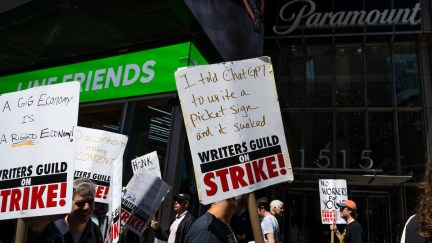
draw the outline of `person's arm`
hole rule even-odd
[[[334,232],[335,232],[336,237],[340,240],[341,240],[342,236],[340,232],[339,232],[335,223],[334,223],[330,225],[330,230]]]
[[[275,238],[274,233],[268,233],[266,234],[267,242],[270,243],[275,243]]]
[[[163,230],[159,227],[159,223],[157,221],[153,220],[152,219],[150,226],[153,231],[156,238],[160,240],[167,241],[170,233],[170,230]]]

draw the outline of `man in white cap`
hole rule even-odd
[[[164,230],[161,229],[158,222],[154,220],[151,221],[151,227],[154,232],[155,237],[160,240],[167,241],[167,243],[181,243],[185,242],[185,237],[195,219],[195,217],[188,211],[191,201],[191,197],[186,194],[179,194],[173,197],[174,204],[173,205],[173,209],[176,213],[175,218],[168,229]]]
[[[351,200],[344,200],[344,201],[336,203],[339,208],[341,217],[345,220],[347,224],[342,234],[338,230],[335,222],[330,226],[330,230],[334,231],[336,235],[341,243],[363,243],[363,231],[362,227],[358,221],[356,220],[358,216],[356,212],[357,208],[355,202]]]

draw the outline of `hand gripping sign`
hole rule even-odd
[[[337,224],[346,224],[346,221],[340,217],[340,213],[339,208],[336,204],[337,203],[347,199],[347,189],[346,180],[342,179],[320,179],[319,182],[320,202],[321,216],[323,224],[332,224],[335,220]]]
[[[287,148],[275,84],[271,62],[269,57],[261,57],[246,60],[209,65],[189,67],[178,69],[175,73],[177,88],[180,99],[192,155],[200,199],[205,204],[247,193],[272,185],[293,180],[293,174]]]
[[[17,92],[0,95],[0,119],[1,123],[0,142],[0,220],[8,219],[67,213],[71,210],[75,144],[74,135],[77,124],[80,86],[79,82],[66,83],[39,87]]]

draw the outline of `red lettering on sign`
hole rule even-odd
[[[0,193],[1,198],[2,196],[2,201],[1,212],[5,212],[6,211],[7,203],[9,200],[9,196],[11,192],[11,190],[2,190]]]
[[[57,198],[58,184],[50,184],[49,186],[48,184],[47,197],[46,207],[55,207],[57,203],[57,201],[53,199],[55,199]]]
[[[280,168],[280,173],[281,175],[285,175],[287,172],[285,168],[285,165],[284,158],[283,154],[277,154],[277,155],[279,166],[281,169]]]
[[[210,187],[206,191],[207,196],[212,196],[216,194],[217,192],[217,184],[211,179],[215,179],[214,174],[215,173],[211,172],[205,174],[203,179],[204,183],[207,187]]]
[[[119,221],[116,222],[116,224],[115,222],[111,228],[112,230],[111,229],[112,235],[112,240],[114,240],[118,238],[119,236]]]
[[[101,185],[97,185],[96,192],[96,193],[95,197],[98,198],[106,199],[108,195],[109,189],[109,187],[106,187]]]
[[[213,196],[220,191],[225,192],[236,189],[246,187],[255,183],[271,179],[286,174],[287,170],[284,168],[285,164],[283,154],[277,154],[238,165],[232,166],[228,168],[223,168],[218,170],[205,173],[203,177],[203,181],[206,187],[205,191],[207,196]]]
[[[243,178],[245,173],[244,172],[243,168],[240,166],[234,166],[229,168],[229,173],[231,176],[232,183],[233,187],[233,189],[237,189],[240,187],[244,187],[248,185],[244,178]]]
[[[28,205],[30,194],[30,187],[25,187],[24,189],[24,193],[22,205],[22,210],[26,210],[28,209]]]
[[[48,208],[66,205],[66,193],[67,183],[66,182],[58,184],[58,183],[46,185],[42,185],[20,188],[16,188],[0,190],[0,212],[9,212],[33,209]]]
[[[14,188],[11,192],[11,198],[10,202],[9,211],[19,211],[20,209],[19,202],[21,198],[21,193],[20,189]]]
[[[43,186],[36,186],[32,187],[32,197],[31,204],[30,208],[32,209],[41,208],[45,208],[43,200],[43,193],[46,187],[46,185],[41,185]]]
[[[223,191],[227,191],[229,190],[228,181],[227,177],[226,177],[228,173],[228,171],[229,170],[226,169],[222,170],[216,171],[216,176],[218,176],[219,177],[221,182],[222,188]]]
[[[126,223],[129,217],[130,217],[130,213],[122,208],[121,209],[121,221],[125,223]]]
[[[253,184],[255,181],[254,179],[252,170],[251,165],[250,163],[246,163],[245,166],[247,172],[248,180],[249,184]]]
[[[61,184],[60,193],[60,197],[61,199],[59,201],[59,205],[61,206],[65,206],[66,202],[65,197],[66,199],[66,194],[67,184],[68,183],[64,182],[62,183]]]
[[[278,172],[274,170],[277,168],[277,165],[273,163],[276,160],[274,156],[270,156],[272,157],[267,157],[265,160],[267,166],[267,170],[268,172],[269,178],[272,178],[278,176]]]
[[[255,176],[257,182],[260,182],[262,180],[266,180],[268,179],[264,170],[263,171],[264,160],[262,159],[257,160],[259,161],[252,161],[252,165]]]

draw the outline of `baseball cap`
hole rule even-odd
[[[356,203],[354,201],[350,200],[344,200],[341,202],[337,202],[336,204],[340,207],[347,207],[353,210],[356,210]]]
[[[191,201],[191,197],[187,194],[182,193],[180,194],[179,194],[173,197],[174,200],[184,201],[186,200],[190,202]]]

